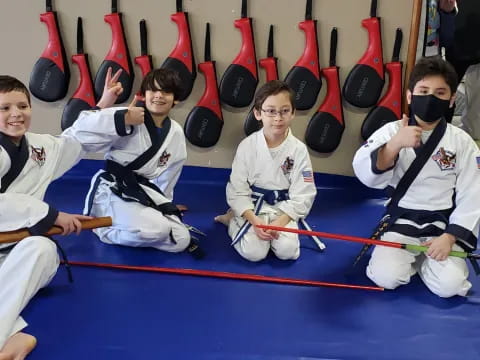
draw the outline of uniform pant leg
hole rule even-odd
[[[258,238],[254,231],[253,227],[250,227],[246,234],[233,246],[241,256],[246,259],[254,262],[259,261],[265,258],[269,252],[270,246],[270,241],[265,241]],[[246,221],[241,217],[234,217],[230,222],[228,231],[231,238],[234,239],[236,235],[244,223]]]
[[[0,350],[8,338],[24,328],[27,324],[20,316],[20,314],[33,296],[43,287],[49,283],[55,274],[59,265],[59,261],[56,246],[52,241],[47,238],[39,236],[31,236],[21,241],[3,258],[0,268]]]
[[[387,289],[394,289],[401,285],[409,284],[411,276],[416,273],[415,264],[417,254],[406,250],[382,246],[375,246],[370,260],[366,270],[367,276],[376,284]],[[407,243],[414,244],[419,244],[419,240],[396,233],[392,232],[387,232],[382,236],[382,240],[386,241]]]
[[[298,235],[293,233],[283,232],[278,232],[279,237],[271,242],[271,249],[279,259],[286,260],[295,260],[299,258],[300,252],[300,244]],[[285,226],[288,228],[298,229],[298,225],[295,221],[291,221]]]
[[[111,216],[113,220],[113,224],[111,227],[95,229],[95,233],[99,236],[100,240],[106,243],[113,244],[136,247],[150,247],[169,252],[179,252],[185,250],[190,242],[190,235],[188,230],[182,222],[175,216],[165,216],[159,211],[136,202],[127,202],[115,196],[111,196],[111,200],[108,204],[96,203],[92,206],[91,214],[94,216]]]
[[[465,296],[472,285],[467,279],[469,274],[468,268],[465,260],[457,257],[449,257],[443,261],[437,261],[426,256],[418,268],[419,275],[424,283],[432,292],[440,297],[446,298],[451,297],[456,295]],[[459,251],[463,251],[458,245],[454,245],[453,250]]]

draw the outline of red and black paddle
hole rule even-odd
[[[267,53],[267,57],[259,60],[260,66],[265,69],[266,73],[266,81],[278,80],[277,58],[274,55],[274,46],[273,29],[273,25],[270,25]],[[263,126],[262,121],[255,118],[252,108],[249,112],[244,123],[244,131],[247,136],[254,132],[260,130]]]
[[[80,75],[80,82],[75,92],[64,108],[61,121],[61,128],[64,130],[72,125],[78,117],[81,111],[88,110],[95,106],[95,97],[94,95],[92,78],[88,58],[88,54],[84,53],[83,40],[83,35],[82,18],[78,16],[77,23],[77,54],[72,56],[72,60],[78,67]]]
[[[140,56],[135,57],[134,61],[140,68],[143,78],[147,74],[152,70],[153,66],[152,56],[148,52],[148,38],[146,25],[146,21],[143,19],[139,22],[140,30],[141,54]]]
[[[368,48],[364,54],[350,72],[345,81],[343,88],[343,96],[346,101],[352,105],[362,108],[367,108],[375,105],[380,97],[384,82],[384,70],[381,35],[380,18],[376,17],[377,4],[377,0],[372,0],[370,14],[370,18],[362,20],[362,26],[368,30]]]
[[[171,15],[171,20],[177,24],[179,36],[175,47],[160,68],[166,68],[171,69],[177,72],[180,78],[182,85],[182,90],[178,100],[185,100],[190,95],[197,74],[196,71],[194,57],[192,49],[191,33],[189,28],[188,13],[183,11],[182,0],[176,0],[176,6],[177,12]]]
[[[122,84],[123,90],[122,94],[117,99],[116,103],[124,103],[129,97],[132,90],[134,75],[132,64],[125,36],[124,29],[122,22],[122,13],[118,13],[117,0],[112,0],[111,5],[111,9],[112,13],[104,16],[104,21],[110,25],[112,33],[112,41],[110,49],[98,70],[94,82],[94,86],[96,98],[100,99],[103,93],[106,75],[109,67],[112,67],[112,73],[116,73],[119,69],[123,69],[118,82]]]
[[[317,21],[312,19],[312,0],[307,0],[306,9],[305,20],[299,23],[299,28],[305,32],[305,46],[303,54],[286,76],[285,80],[288,84],[296,93],[295,103],[297,110],[307,110],[313,107],[316,101],[322,85],[320,74],[319,56],[317,32]]]
[[[242,46],[239,53],[229,66],[223,75],[220,84],[220,97],[222,102],[234,107],[243,107],[248,105],[252,101],[258,82],[258,78],[256,58],[252,25],[252,18],[247,17],[247,0],[242,0],[241,19],[235,20],[234,25],[240,30],[242,37]]]
[[[389,79],[389,86],[387,91],[383,98],[379,102],[376,107],[370,110],[362,125],[361,131],[361,135],[364,140],[368,139],[375,131],[387,123],[401,119],[402,115],[402,62],[399,61],[399,57],[403,35],[401,30],[399,27],[396,32],[392,61],[385,65]]]
[[[305,139],[307,145],[312,149],[319,152],[326,153],[334,151],[338,146],[345,128],[340,87],[339,74],[339,69],[336,65],[337,35],[337,28],[333,28],[331,32],[330,51],[330,58],[329,67],[322,69],[323,76],[327,79],[327,93],[325,99],[319,108],[316,114],[311,118],[306,130]]]
[[[51,0],[46,0],[46,12],[40,15],[40,21],[46,24],[48,31],[48,44],[34,66],[30,76],[29,85],[30,92],[37,98],[43,101],[50,102],[56,101],[64,98],[68,90],[70,76],[70,72],[66,54],[59,28],[57,14],[53,9]]]
[[[205,51],[204,62],[198,65],[199,71],[202,72],[205,78],[205,89],[203,95],[196,105],[188,115],[184,126],[184,130],[186,137],[191,143],[200,147],[209,147],[215,145],[219,139],[224,122],[219,98],[216,74],[215,62],[211,60],[210,39],[210,30],[209,23],[206,24]]]

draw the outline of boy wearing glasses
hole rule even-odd
[[[298,259],[300,251],[298,235],[289,233],[260,229],[254,225],[267,224],[284,227],[298,228],[297,222],[307,216],[313,203],[316,193],[311,162],[306,146],[293,136],[289,127],[295,115],[294,98],[295,94],[284,82],[276,80],[267,83],[260,88],[255,96],[254,113],[257,120],[263,122],[263,129],[252,134],[239,144],[232,166],[232,171],[226,190],[227,201],[231,209],[225,214],[214,219],[228,226],[228,232],[232,239],[232,244],[241,256],[250,261],[260,261],[266,257],[270,249],[281,259]]]

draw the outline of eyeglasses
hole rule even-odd
[[[286,109],[278,110],[278,111],[274,109],[260,109],[269,117],[274,117],[278,115],[281,117],[284,117],[288,115],[292,112],[292,109]]]

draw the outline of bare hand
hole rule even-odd
[[[122,69],[120,69],[112,76],[112,69],[110,66],[107,71],[103,93],[101,98],[97,105],[98,107],[102,108],[106,108],[110,107],[114,105],[118,98],[123,92],[123,88],[122,84],[118,80],[122,72]]]
[[[279,216],[274,220],[270,223],[271,226],[284,227],[291,221],[291,219],[288,215],[284,214],[283,214]],[[268,232],[274,239],[278,239],[279,235],[279,231],[273,230],[267,230],[267,234]]]
[[[456,2],[456,0],[440,0],[439,3],[439,8],[443,11],[447,13],[448,13],[452,12],[455,8]]]
[[[87,216],[76,214],[72,214],[61,212],[60,211],[54,224],[55,225],[61,227],[63,230],[62,235],[67,235],[75,231],[77,235],[79,234],[82,229],[82,225],[80,220],[85,220],[92,219],[92,216]]]
[[[404,114],[401,120],[400,127],[396,135],[391,138],[390,142],[391,146],[397,147],[399,151],[401,148],[412,147],[416,148],[420,146],[421,142],[422,128],[418,126],[412,126],[408,125],[409,118]]]
[[[255,225],[266,225],[264,221],[260,218],[256,216],[255,216],[252,224],[254,229],[255,234],[262,240],[266,241],[270,241],[274,240],[274,238],[270,232],[270,230],[259,228]]]
[[[125,116],[125,123],[128,125],[139,125],[144,123],[144,119],[145,109],[142,107],[135,106],[138,101],[142,101],[143,99],[137,95],[136,94],[133,100],[130,104],[128,108],[128,110]]]
[[[452,248],[456,240],[454,236],[447,233],[445,233],[440,236],[428,241],[423,244],[429,247],[428,252],[427,250],[427,255],[431,258],[438,261],[442,261],[448,258],[449,254],[452,250]]]

